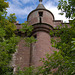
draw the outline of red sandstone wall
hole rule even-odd
[[[54,26],[54,28],[57,27],[61,24],[63,28],[66,24],[69,28],[70,26],[71,28],[70,23],[63,23],[63,21],[61,20],[54,20],[53,28]]]
[[[17,47],[18,47],[16,53],[14,55],[15,59],[14,57],[14,64],[13,62],[14,66],[13,64],[14,70],[15,72],[16,70],[16,68],[19,67],[22,69],[25,67],[29,67],[30,54],[30,48],[26,47],[25,44],[25,40],[24,42],[23,37],[18,44]]]
[[[37,10],[32,13],[30,15],[28,19],[29,24],[32,25],[38,23],[39,23],[39,16],[38,12],[42,11],[43,12],[42,23],[46,23],[52,25],[53,25],[53,17],[51,13],[45,10]]]
[[[54,20],[54,25],[53,26],[54,28],[61,24],[62,22],[63,24],[62,20]]]
[[[16,71],[17,67],[20,67],[22,69],[25,67],[29,67],[29,63],[30,64],[32,65],[30,66],[34,65],[36,67],[40,66],[44,63],[39,61],[41,57],[42,58],[46,58],[46,54],[48,53],[51,54],[54,52],[52,51],[57,51],[57,49],[52,47],[51,44],[50,40],[51,38],[49,34],[45,32],[41,31],[35,33],[37,36],[37,43],[36,41],[33,45],[32,43],[32,50],[31,59],[31,63],[30,62],[30,52],[31,48],[26,47],[25,44],[25,42],[22,37],[21,41],[18,43],[17,47],[18,46],[16,53],[14,55],[14,61],[13,59],[14,63],[13,61],[14,73]],[[56,40],[56,37],[55,38]]]
[[[37,66],[35,67],[40,66],[43,64],[43,63],[39,61],[41,57],[42,58],[46,58],[45,57],[47,53],[52,54],[54,50],[57,50],[51,46],[50,39],[51,38],[49,34],[45,32],[40,31],[40,32],[35,33],[37,34],[37,42],[33,44],[32,51],[32,65]]]

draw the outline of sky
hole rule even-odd
[[[19,23],[25,23],[23,22],[27,21],[27,17],[30,12],[35,9],[36,9],[37,5],[38,7],[39,1],[40,0],[7,0],[9,3],[9,8],[7,8],[7,12],[8,12],[7,16],[8,16],[13,13],[15,13],[16,17],[17,17],[17,21],[19,21]],[[63,20],[63,22],[68,22],[68,19],[65,18],[65,15],[62,16],[58,14],[61,12],[61,10],[60,12],[57,8],[59,2],[58,1],[60,0],[43,0],[42,4],[46,7],[45,8],[52,12],[54,14],[55,20]]]

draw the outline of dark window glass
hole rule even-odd
[[[42,17],[43,16],[43,12],[39,12],[39,16]]]

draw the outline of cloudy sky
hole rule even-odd
[[[7,10],[8,14],[6,15],[12,14],[10,13],[15,13],[17,18],[17,21],[19,21],[19,23],[24,23],[22,22],[27,21],[27,15],[38,6],[39,2],[39,0],[7,0],[9,3],[9,8]],[[43,2],[42,2],[44,6],[54,14],[55,18],[55,20],[63,20],[64,22],[68,22],[68,19],[65,18],[65,15],[61,16],[60,14],[59,16],[60,10],[59,12],[57,8],[58,2],[60,0],[43,0]]]

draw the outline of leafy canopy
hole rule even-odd
[[[12,54],[16,51],[16,45],[18,41],[19,38],[15,36],[14,32],[16,29],[15,25],[11,22],[10,23],[10,18],[11,20],[15,18],[15,13],[14,16],[12,13],[12,17],[13,17],[12,19],[10,15],[8,20],[7,18],[6,20],[7,15],[6,17],[7,11],[6,13],[6,8],[9,6],[7,2],[6,1],[8,0],[0,0],[0,75],[12,75],[13,74],[12,69],[9,65],[12,58]],[[17,19],[13,20],[15,21]]]

